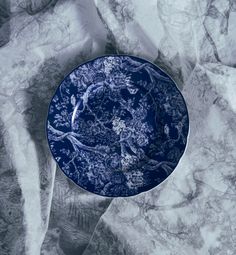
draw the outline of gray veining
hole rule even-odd
[[[180,0],[176,1],[158,0],[143,1],[139,0],[78,0],[74,1],[70,0],[2,0],[0,4],[0,133],[0,203],[0,254],[53,255],[133,254],[138,255],[181,255],[185,254],[202,255],[236,255],[236,212],[235,208],[236,190],[236,135],[235,131],[236,113],[236,72],[235,68],[236,64],[236,5],[234,0]],[[190,120],[190,130],[188,147],[176,170],[168,179],[157,188],[132,198],[118,198],[113,200],[90,194],[78,188],[72,183],[58,170],[50,154],[45,135],[45,121],[48,104],[56,88],[61,81],[73,68],[92,58],[107,53],[122,53],[140,56],[158,64],[178,83],[187,102]]]

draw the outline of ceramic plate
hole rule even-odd
[[[47,121],[47,133],[48,141],[52,154],[62,171],[72,180],[81,187],[96,194],[112,197],[123,196],[131,196],[151,189],[159,184],[170,175],[178,163],[186,147],[189,124],[187,109],[183,97],[172,79],[159,68],[147,61],[133,56],[117,55],[100,57],[83,64],[76,68],[65,78],[56,91],[50,104]]]

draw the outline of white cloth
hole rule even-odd
[[[236,131],[236,68],[236,2],[232,0],[180,0],[176,1],[164,0],[94,0],[16,0],[2,0],[0,4],[0,181],[0,254],[53,255],[91,255],[95,254],[174,255],[194,254],[198,255],[236,255],[235,207],[236,187]],[[177,168],[165,182],[148,192],[131,198],[121,198],[113,199],[97,196],[82,190],[66,178],[64,174],[58,169],[49,151],[45,134],[45,120],[50,99],[61,80],[76,66],[94,57],[110,53],[125,53],[145,58],[157,64],[169,73],[178,84],[187,102],[190,118],[190,130],[188,147]]]

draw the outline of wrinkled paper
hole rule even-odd
[[[236,190],[236,87],[236,2],[232,0],[151,0],[147,1],[135,0],[63,0],[1,0],[0,5],[0,183],[0,255],[7,255],[58,255],[91,255],[95,254],[110,255],[158,255],[232,255],[236,254],[236,212],[235,208]],[[173,77],[182,92],[188,106],[190,121],[190,131],[187,149],[176,169],[165,182],[152,190],[130,198],[105,198],[82,190],[69,180],[57,167],[49,151],[45,133],[46,118],[49,102],[55,90],[63,78],[76,66],[95,57],[113,53],[122,53],[142,57],[156,64]]]

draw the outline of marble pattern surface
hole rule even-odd
[[[53,255],[91,255],[95,254],[176,255],[190,254],[197,255],[236,255],[236,210],[235,206],[236,192],[236,135],[235,131],[236,119],[236,26],[236,2],[232,0],[151,0],[146,2],[139,0],[1,0],[0,5],[0,133],[0,203],[0,254],[7,255],[36,254]],[[106,53],[124,53],[143,57],[159,65],[175,79],[187,102],[190,120],[190,131],[187,149],[176,170],[163,184],[152,190],[132,198],[120,198],[112,199],[94,195],[78,188],[56,169],[56,165],[50,154],[45,135],[45,119],[50,99],[61,80],[74,68],[83,62]]]

